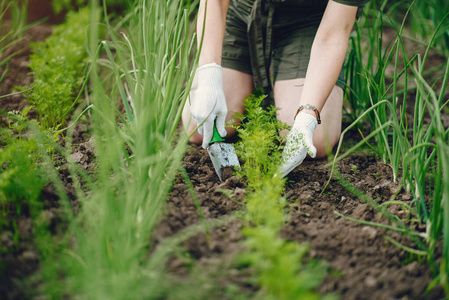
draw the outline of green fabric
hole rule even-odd
[[[271,67],[273,67],[274,80],[282,80],[298,78],[304,78],[307,69],[312,43],[327,4],[328,0],[231,0],[227,19],[222,62],[223,67],[234,69],[253,75],[255,87],[262,87],[268,92],[271,88]],[[339,3],[356,6],[360,5],[358,15],[360,14],[364,3],[370,0],[335,0]],[[343,71],[338,80],[344,82]],[[343,89],[344,84],[337,82]]]

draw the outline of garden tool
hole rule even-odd
[[[236,167],[240,170],[240,164],[233,145],[228,143],[223,143],[224,139],[220,135],[218,132],[214,121],[213,131],[213,135],[210,143],[207,149],[208,152],[215,169],[220,180],[223,181],[222,174],[223,176],[223,169],[227,167]]]

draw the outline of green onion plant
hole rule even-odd
[[[379,5],[375,0],[369,5],[365,11],[362,19],[356,22],[354,34],[350,36],[350,49],[345,67],[345,71],[348,82],[348,87],[346,96],[349,106],[349,115],[351,120],[355,121],[362,115],[366,121],[368,118],[371,129],[383,128],[379,132],[374,138],[377,145],[376,150],[385,162],[391,162],[395,179],[396,181],[398,170],[398,160],[396,155],[390,150],[389,143],[389,129],[383,126],[389,121],[389,116],[388,112],[393,113],[391,109],[396,109],[396,106],[389,107],[385,104],[381,105],[376,105],[387,97],[387,92],[394,86],[388,83],[389,78],[386,77],[386,68],[394,57],[395,49],[398,49],[397,41],[390,47],[392,41],[388,41],[388,47],[384,48],[383,41],[384,16],[375,12],[385,9],[387,1],[383,0]],[[368,109],[371,107],[377,107],[374,109]],[[356,122],[361,126],[362,122]]]
[[[161,215],[162,208],[183,157],[186,137],[178,137],[176,131],[181,109],[186,100],[191,83],[194,60],[189,59],[195,48],[194,36],[190,27],[190,12],[184,9],[180,1],[152,1],[140,0],[127,18],[127,22],[121,24],[122,33],[116,31],[105,10],[103,27],[109,34],[109,40],[99,40],[100,24],[100,8],[96,0],[90,3],[89,53],[91,66],[89,102],[93,132],[97,169],[89,189],[78,188],[81,210],[71,225],[70,232],[76,241],[76,247],[67,249],[63,256],[65,278],[64,285],[48,285],[47,293],[51,295],[62,295],[65,291],[83,298],[100,299],[141,299],[157,298],[162,286],[160,282],[163,262],[158,255],[152,260],[151,252],[155,249],[152,233]],[[72,167],[72,174],[80,173]]]
[[[448,4],[443,0],[428,0],[424,1],[420,1],[413,1],[413,8],[410,12],[409,26],[408,27],[411,33],[415,35],[419,38],[425,41],[426,40],[433,35],[436,27],[443,26],[435,38],[435,43],[432,47],[444,55],[449,56],[449,19],[445,18],[445,16],[448,12],[445,8]],[[398,1],[398,12],[401,13],[407,10],[411,4],[410,1]],[[439,23],[443,20],[442,24]]]
[[[15,44],[16,44],[23,39],[23,33],[33,25],[26,25],[27,13],[26,7],[28,0],[23,1],[13,0],[1,0],[0,3],[0,85],[9,70],[9,63],[10,59],[22,50],[10,51]]]
[[[88,174],[74,162],[70,150],[74,126],[67,127],[66,150],[55,144],[55,149],[66,157],[79,204],[79,212],[75,215],[53,168],[48,170],[59,192],[69,226],[59,241],[53,241],[45,227],[38,234],[37,239],[41,257],[40,277],[44,283],[38,292],[52,299],[60,299],[66,297],[94,299],[143,299],[164,298],[162,270],[175,242],[161,242],[157,248],[152,234],[161,216],[163,205],[176,175],[181,166],[181,160],[184,154],[187,137],[176,130],[193,79],[192,72],[196,59],[191,59],[196,52],[195,36],[190,25],[191,12],[179,0],[161,1],[140,0],[135,2],[132,10],[117,24],[114,19],[109,19],[106,3],[101,8],[97,1],[90,1],[90,6],[79,11],[85,12],[90,25],[75,28],[82,36],[89,59],[86,73],[89,78],[89,85],[82,84],[86,91],[86,101],[80,103],[74,116],[75,124],[81,117],[90,121],[96,168]],[[41,148],[48,142],[42,141]]]
[[[422,1],[413,1],[403,15],[401,21],[391,18],[397,11],[402,3],[389,5],[383,0],[379,8],[373,0],[363,17],[356,26],[355,34],[351,37],[352,49],[346,66],[350,84],[348,99],[354,122],[342,133],[342,138],[348,130],[360,124],[364,120],[369,120],[371,133],[362,141],[344,154],[338,157],[342,139],[338,147],[332,164],[335,168],[335,163],[374,137],[376,142],[379,156],[392,167],[394,179],[400,179],[400,184],[413,195],[411,207],[419,221],[427,225],[425,235],[419,235],[426,247],[420,247],[427,258],[430,266],[447,292],[448,280],[447,266],[448,252],[443,250],[443,257],[440,267],[436,268],[435,252],[440,240],[443,239],[443,248],[448,250],[447,203],[447,174],[449,166],[447,159],[448,129],[444,127],[441,115],[447,112],[447,100],[449,72],[449,64],[437,66],[442,76],[435,79],[429,78],[426,63],[429,57],[430,50],[440,47],[444,40],[440,38],[445,31],[448,14],[442,15],[427,44],[424,54],[409,54],[405,46],[405,39],[410,40],[406,35],[405,29],[409,19],[416,15],[414,11],[422,5]],[[387,24],[397,33],[392,41],[383,41],[383,24]],[[405,108],[414,108],[411,120]],[[363,53],[368,49],[377,49],[374,52]],[[411,228],[403,233],[410,234]]]

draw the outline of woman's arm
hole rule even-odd
[[[227,105],[224,93],[221,62],[222,50],[226,21],[226,17],[230,0],[201,0],[200,4],[197,24],[198,42],[198,47],[201,47],[199,61],[199,66],[196,72],[196,78],[190,94],[190,112],[198,128],[198,133],[203,136],[202,145],[205,150],[208,147],[213,135],[214,126],[222,138],[228,134],[225,128],[225,124],[227,113]]]
[[[354,6],[344,5],[333,1],[329,1],[312,46],[310,59],[305,80],[303,91],[301,98],[301,105],[309,104],[314,105],[320,112],[323,107],[333,88],[338,78],[346,53],[348,41],[356,16],[358,7]],[[310,114],[315,116],[314,111],[306,111]]]
[[[226,18],[230,0],[201,0],[199,8],[197,23],[198,45],[200,45],[203,36],[202,47],[199,60],[199,66],[201,66],[210,63],[215,63],[221,65],[222,48],[225,30]],[[205,24],[204,37],[203,34],[204,17],[206,19]],[[205,10],[206,8],[206,18],[205,15]]]

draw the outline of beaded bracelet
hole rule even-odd
[[[306,109],[313,110],[315,112],[317,121],[318,124],[322,124],[321,123],[320,115],[318,110],[315,106],[308,104],[304,105],[300,105],[296,113],[294,118],[296,118],[296,117],[301,110]]]

